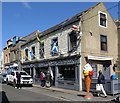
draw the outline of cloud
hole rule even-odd
[[[31,7],[29,3],[28,2],[24,2],[24,0],[22,3],[25,8],[30,9],[31,9]]]

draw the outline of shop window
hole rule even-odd
[[[68,48],[69,53],[70,52],[74,50],[76,48],[77,44],[77,37],[76,32],[72,32],[71,34],[70,32],[68,39],[70,40],[68,40],[69,42],[68,45],[69,43]]]
[[[40,46],[39,52],[40,56],[40,58],[44,58],[44,44],[43,42]]]
[[[57,67],[59,68],[58,80],[64,80],[75,81],[75,66],[73,65],[71,66],[61,66]]]
[[[97,68],[97,64],[91,64],[91,66],[93,69],[94,73],[92,77],[93,78],[97,78],[98,69]]]
[[[105,13],[100,12],[99,15],[99,25],[103,27],[107,27],[107,14]]]
[[[32,60],[35,59],[35,46],[33,46],[32,49]]]
[[[59,50],[58,49],[58,38],[53,38],[52,41],[51,48],[51,52],[52,56],[57,55],[58,55]]]
[[[107,36],[103,35],[100,35],[101,48],[102,51],[107,51]]]
[[[28,49],[25,49],[25,61],[29,60],[28,59]]]

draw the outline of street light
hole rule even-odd
[[[21,70],[21,43],[19,42],[26,42],[26,40],[24,40],[19,37],[18,40],[18,70],[22,71]]]

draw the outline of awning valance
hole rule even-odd
[[[88,60],[98,60],[103,61],[108,60],[112,60],[114,58],[110,57],[100,56],[96,56],[88,55],[87,58],[88,56]]]

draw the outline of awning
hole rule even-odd
[[[114,58],[110,57],[100,56],[94,56],[88,55],[88,60],[98,60],[103,61],[108,60],[112,60]]]

